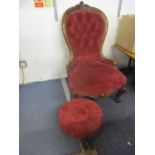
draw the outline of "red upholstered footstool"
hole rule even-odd
[[[95,134],[101,126],[103,122],[103,113],[101,110],[100,106],[99,106],[94,102],[87,99],[73,99],[72,101],[66,102],[61,106],[59,110],[58,115],[59,122],[63,130],[67,135],[77,138],[82,138],[90,136]]]

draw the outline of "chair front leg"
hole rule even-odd
[[[115,101],[118,103],[122,102],[121,97],[126,91],[124,86],[120,88],[117,92],[115,97]]]

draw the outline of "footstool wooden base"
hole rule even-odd
[[[75,155],[98,155],[97,150],[95,149],[89,149],[91,150],[86,150],[80,153],[74,154]]]

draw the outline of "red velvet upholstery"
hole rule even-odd
[[[67,135],[79,138],[82,138],[90,136],[95,134],[101,126],[103,122],[103,114],[100,107],[95,102],[85,99],[74,99],[72,100],[64,103],[59,110],[58,116],[59,122],[63,130]]]
[[[93,96],[97,97],[103,94],[107,95],[112,93],[114,90],[119,88],[126,83],[126,78],[122,73],[117,70],[117,68],[112,65],[107,64],[99,61],[82,61],[76,65],[72,71],[69,71],[68,78],[69,86],[72,93],[73,94],[78,94],[82,96]]]
[[[63,18],[63,30],[64,34],[72,55],[72,60],[69,65],[68,70],[68,81],[71,92],[73,94],[85,96],[92,96],[97,97],[104,94],[109,94],[116,89],[121,87],[126,84],[127,79],[120,71],[101,56],[102,46],[104,40],[106,35],[108,24],[107,19],[103,12],[95,8],[90,7],[83,4],[77,7],[67,10]]]
[[[102,38],[106,24],[103,20],[102,17],[97,14],[97,13],[84,10],[79,10],[81,11],[75,11],[69,14],[66,24],[66,30],[69,41],[70,44],[73,51],[74,57],[76,60],[91,59],[95,59],[100,57],[100,47],[102,43]]]

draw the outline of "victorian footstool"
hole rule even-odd
[[[100,128],[103,123],[103,113],[100,106],[98,105],[94,102],[90,100],[86,99],[72,99],[71,101],[63,103],[59,110],[58,115],[58,119],[61,127],[65,134],[75,138],[79,138],[81,141],[81,147],[83,154],[87,154],[89,152],[94,152],[92,155],[97,155],[97,152],[93,149],[91,150],[85,140],[85,138],[95,135]],[[90,155],[92,154],[91,153],[88,154]]]

